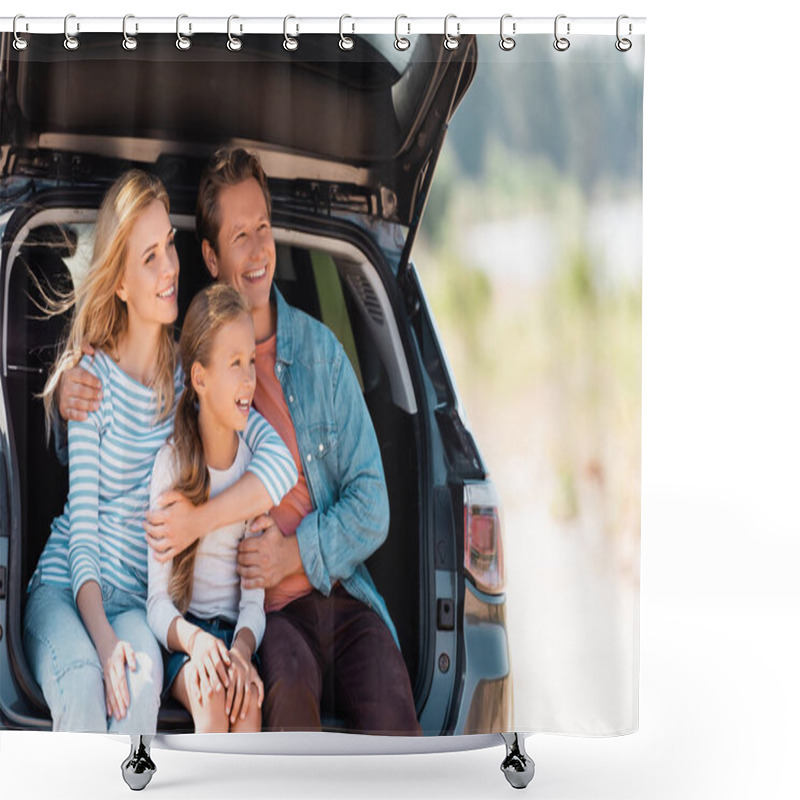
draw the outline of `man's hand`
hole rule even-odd
[[[193,505],[181,492],[169,491],[160,495],[157,501],[159,508],[146,512],[144,527],[148,544],[154,550],[156,560],[160,563],[168,562],[207,532],[203,530],[201,507]]]
[[[284,536],[272,518],[265,514],[255,519],[251,526],[251,531],[261,531],[261,535],[245,538],[239,545],[237,568],[245,589],[271,589],[278,585],[284,578],[294,574],[302,574],[304,570],[296,536]]]
[[[97,377],[79,366],[76,366],[64,372],[59,381],[56,391],[59,412],[62,420],[85,421],[89,412],[98,410],[102,396],[102,384]],[[87,355],[93,356],[95,352],[93,347],[85,342],[82,346],[82,352]]]

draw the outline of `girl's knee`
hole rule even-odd
[[[230,726],[231,732],[239,733],[256,732],[261,732],[262,726],[262,710],[256,703],[251,703],[249,710],[244,719],[240,717]]]
[[[204,696],[202,705],[193,704],[192,713],[196,733],[224,733],[229,731],[229,721],[225,706],[225,692],[214,692],[208,697]]]

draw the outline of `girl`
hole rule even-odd
[[[170,693],[192,713],[196,732],[260,732],[264,686],[252,661],[265,629],[264,590],[243,589],[236,569],[238,545],[246,530],[243,522],[212,531],[166,564],[158,562],[151,548],[149,556],[148,621],[162,644],[171,652],[166,661],[164,694]],[[243,297],[234,288],[220,283],[199,293],[189,306],[180,338],[180,358],[187,384],[177,408],[173,435],[156,456],[150,491],[152,504],[163,491],[174,489],[199,504],[241,477],[250,459],[250,450],[238,434],[245,428],[255,389],[255,340],[253,320]]]
[[[26,655],[52,714],[54,730],[155,734],[163,673],[159,646],[146,620],[147,549],[144,528],[149,479],[156,453],[172,430],[175,401],[183,389],[183,375],[176,358],[172,327],[177,315],[177,286],[179,266],[166,191],[158,179],[137,169],[123,174],[109,189],[98,213],[92,262],[87,274],[61,308],[75,306],[67,338],[44,390],[49,420],[60,379],[71,368],[85,343],[95,352],[79,362],[101,384],[102,400],[84,421],[68,422],[69,496],[63,513],[52,524],[51,533],[29,584],[23,638]],[[271,505],[297,480],[292,458],[272,429],[263,420],[247,427],[248,442],[255,454],[250,468],[261,481],[247,484],[248,503],[239,502],[239,511],[217,502],[213,518],[225,518],[226,523],[248,514],[255,503]]]

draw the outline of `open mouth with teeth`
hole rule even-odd
[[[243,273],[243,278],[248,281],[254,282],[259,280],[265,276],[267,272],[266,265],[255,270]]]
[[[245,398],[238,398],[235,402],[237,408],[243,415],[248,416],[251,403],[251,399]]]
[[[166,289],[161,292],[157,293],[157,297],[161,299],[172,299],[175,295],[175,284],[172,284]]]

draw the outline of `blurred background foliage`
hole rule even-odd
[[[414,256],[436,318],[476,438],[512,518],[525,519],[545,512],[558,532],[581,531],[596,544],[596,555],[638,581],[639,490],[641,406],[641,284],[642,68],[640,57],[617,53],[604,37],[584,37],[567,54],[555,52],[549,37],[529,37],[525,53],[501,53],[494,38],[480,38],[477,74],[452,122],[438,164]]]

